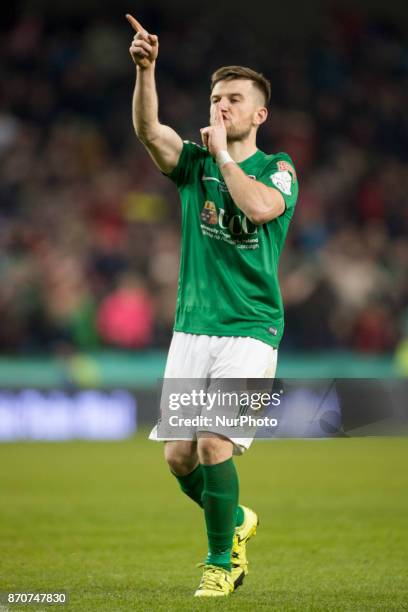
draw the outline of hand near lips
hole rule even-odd
[[[227,151],[227,134],[221,109],[219,103],[213,105],[211,112],[210,122],[210,126],[201,129],[200,131],[203,144],[206,146],[211,155],[215,158],[220,151]]]

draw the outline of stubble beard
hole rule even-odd
[[[227,131],[227,143],[228,143],[240,142],[245,140],[249,137],[252,128],[241,128],[241,129],[231,126]]]

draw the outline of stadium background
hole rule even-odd
[[[0,167],[0,427],[2,440],[33,438],[122,438],[132,434],[132,405],[138,404],[143,434],[129,441],[111,443],[11,443],[1,445],[2,521],[2,588],[69,588],[79,609],[125,610],[143,590],[138,609],[184,609],[196,574],[177,570],[171,579],[185,580],[179,601],[163,574],[174,557],[196,562],[197,542],[187,538],[191,557],[176,539],[184,525],[194,525],[198,515],[176,495],[155,446],[145,443],[143,424],[157,378],[161,376],[173,321],[179,257],[179,204],[175,186],[159,174],[132,132],[130,106],[135,72],[127,50],[132,34],[123,14],[131,11],[149,30],[159,35],[160,49],[157,73],[161,118],[186,138],[199,140],[199,128],[207,124],[209,77],[218,66],[239,63],[262,71],[273,82],[270,119],[260,132],[259,146],[267,152],[285,150],[294,158],[300,180],[300,196],[281,261],[280,274],[286,313],[286,329],[279,360],[278,376],[390,378],[408,374],[408,41],[408,15],[404,2],[278,3],[219,3],[194,5],[188,2],[82,3],[25,0],[3,7],[1,24]],[[285,569],[285,580],[278,566],[262,577],[281,581],[277,609],[332,609],[344,594],[343,564],[351,568],[342,609],[402,609],[404,596],[402,535],[407,504],[403,462],[407,454],[404,440],[353,441],[352,449],[332,440],[317,448],[298,441],[280,441],[273,453],[281,468],[273,483],[278,493],[260,492],[266,484],[252,474],[272,458],[263,444],[242,462],[243,486],[267,516],[266,530],[283,529],[272,548]],[[170,537],[165,509],[169,501],[183,519]],[[305,583],[291,583],[300,556],[306,557]],[[255,599],[258,607],[270,608],[267,590],[262,586]],[[270,550],[266,534],[256,556],[269,559]],[[243,610],[252,608],[251,595],[243,594],[239,602]],[[284,534],[294,528],[296,542]],[[155,537],[145,535],[155,522]],[[350,534],[340,542],[339,528]],[[63,411],[53,423],[56,405]],[[357,540],[362,557],[353,552]],[[156,601],[159,584],[164,598]],[[330,567],[330,575],[315,568]],[[116,554],[112,571],[111,546]]]

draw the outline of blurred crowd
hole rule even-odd
[[[56,26],[33,14],[22,17],[1,33],[0,162],[0,353],[23,353],[87,351],[109,346],[129,349],[167,347],[171,334],[177,288],[179,252],[179,204],[175,186],[158,172],[134,135],[131,122],[131,98],[134,82],[134,69],[128,51],[132,34],[125,23],[104,19]],[[268,152],[288,151],[296,163],[300,185],[300,197],[281,261],[280,276],[286,311],[286,329],[283,347],[293,349],[351,349],[373,353],[393,352],[408,330],[408,42],[397,26],[345,13],[332,16],[320,36],[280,44],[256,40],[242,22],[233,23],[234,37],[225,37],[223,28],[203,14],[187,26],[181,21],[169,31],[156,14],[151,29],[159,34],[158,84],[161,120],[173,126],[184,138],[199,139],[199,129],[208,123],[209,74],[222,64],[241,63],[262,71],[272,81],[273,100],[269,120],[259,133],[259,147]]]

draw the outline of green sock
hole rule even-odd
[[[231,556],[232,542],[236,523],[239,486],[237,473],[232,458],[221,463],[213,465],[201,465],[204,479],[204,487],[202,495],[202,501],[204,509],[207,531],[209,550],[206,563],[219,566],[231,571]]]
[[[178,481],[182,491],[203,509],[202,496],[204,485],[204,480],[202,466],[199,464],[193,471],[185,476],[181,476],[177,475],[172,472]],[[244,520],[244,512],[241,506],[238,505],[236,511],[236,519],[235,526],[240,527]]]
[[[244,521],[244,511],[242,507],[243,506],[238,505],[237,507],[236,516],[236,527],[238,527],[242,525]]]
[[[194,501],[203,509],[202,494],[204,486],[204,479],[202,470],[202,466],[199,464],[193,471],[185,476],[180,476],[173,473],[177,479],[179,483],[181,490]]]

